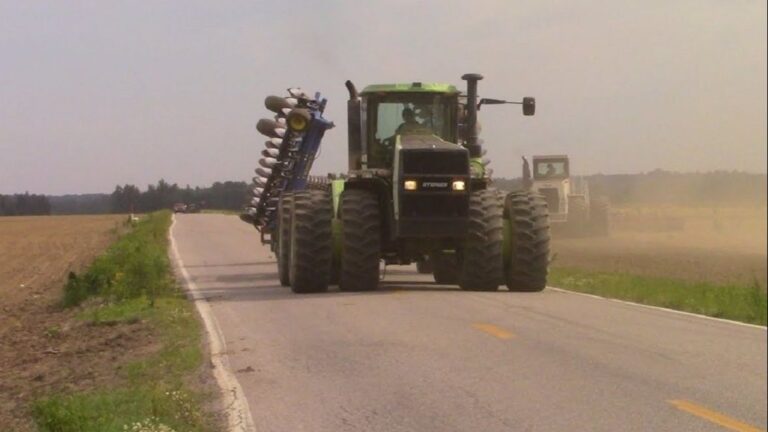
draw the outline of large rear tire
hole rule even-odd
[[[341,198],[342,241],[340,291],[367,291],[376,289],[379,281],[379,268],[381,245],[381,236],[380,207],[376,194],[371,191],[359,189],[350,189],[343,192]]]
[[[505,201],[505,217],[509,219],[510,227],[510,246],[508,259],[505,265],[505,282],[510,291],[516,291],[533,292],[542,291],[546,286],[549,258],[549,243],[550,239],[547,206],[543,197],[526,191],[509,193]]]
[[[290,246],[291,218],[293,196],[291,192],[286,192],[281,197],[278,208],[278,231],[277,258],[279,278],[282,286],[290,286],[290,255],[291,251]]]
[[[495,190],[489,189],[475,192],[470,195],[468,227],[468,232],[461,253],[461,271],[459,275],[459,285],[463,290],[476,291],[496,291],[503,278],[503,208]]]
[[[291,221],[289,274],[292,291],[296,293],[309,293],[327,291],[330,277],[332,256],[332,242],[331,223],[333,207],[331,199],[327,192],[312,190],[304,190],[293,194],[293,209]]]

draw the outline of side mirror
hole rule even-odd
[[[535,114],[535,110],[536,106],[535,99],[534,97],[525,97],[524,96],[522,105],[523,113],[526,116],[532,116]]]
[[[524,97],[522,102],[512,101],[507,101],[503,100],[495,99],[484,98],[480,100],[476,109],[480,110],[482,105],[509,104],[518,104],[523,106],[523,114],[526,116],[531,116],[535,114],[535,97]]]
[[[482,98],[479,103],[479,106],[482,106],[484,104],[488,105],[497,104],[502,104],[511,103],[504,100],[486,98]]]

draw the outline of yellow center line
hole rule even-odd
[[[680,410],[687,412],[691,414],[709,421],[731,430],[739,432],[764,432],[763,430],[729,417],[725,415],[684,400],[669,400],[668,402]]]
[[[511,339],[515,337],[515,335],[508,331],[491,324],[481,323],[474,323],[473,326],[474,328],[489,334],[496,337],[500,339]]]

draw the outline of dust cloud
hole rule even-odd
[[[556,255],[554,266],[580,268],[598,271],[620,272],[723,284],[752,285],[758,282],[765,290],[767,269],[766,260],[768,214],[766,209],[765,176],[745,177],[739,174],[721,173],[687,178],[688,187],[682,189],[677,181],[650,181],[646,178],[639,178],[635,188],[628,188],[623,192],[603,187],[602,192],[609,190],[614,197],[610,212],[611,231],[608,237],[578,236],[554,226],[552,249]],[[679,181],[680,175],[668,174],[667,179],[677,176]]]

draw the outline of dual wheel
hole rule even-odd
[[[311,190],[296,192],[283,198],[278,209],[279,231],[278,262],[281,284],[288,285],[296,294],[326,291],[333,278],[335,267],[340,264],[339,284],[341,291],[366,291],[376,289],[379,279],[379,265],[381,249],[381,210],[376,194],[367,190],[348,189],[343,192],[340,203],[341,231],[340,263],[334,266],[332,230],[333,208],[331,197],[327,191]],[[437,254],[432,262],[437,283],[450,284],[458,283],[463,290],[478,291],[494,291],[504,282],[511,291],[541,291],[546,285],[549,245],[549,230],[546,204],[540,196],[525,192],[510,193],[504,199],[494,190],[480,190],[470,196],[468,231],[462,248],[455,254]],[[508,244],[508,251],[504,251],[505,240]]]
[[[278,267],[281,284],[288,286],[296,293],[311,293],[327,291],[328,285],[337,278],[342,291],[363,291],[375,289],[379,280],[380,234],[379,205],[375,195],[363,190],[348,190],[342,193],[340,215],[344,221],[341,234],[342,242],[340,275],[334,261],[332,232],[333,204],[328,190],[305,190],[284,195],[278,206],[278,243],[277,247]]]
[[[549,228],[546,202],[541,196],[524,191],[501,196],[494,190],[483,190],[473,194],[470,198],[468,235],[462,248],[455,252],[438,251],[430,257],[435,282],[439,284],[458,284],[463,290],[478,291],[495,291],[502,282],[510,291],[525,292],[541,291],[545,288],[549,256]]]

